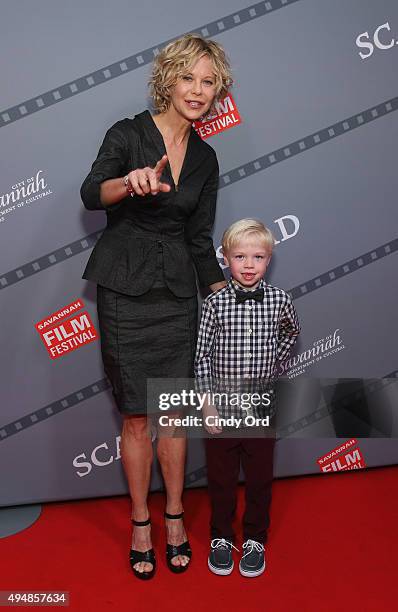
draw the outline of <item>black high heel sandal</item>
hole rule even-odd
[[[156,569],[156,562],[155,553],[153,548],[143,552],[132,549],[130,551],[130,557],[129,557],[131,568],[135,576],[143,580],[147,580],[153,577],[155,573]],[[153,568],[149,571],[140,572],[134,568],[135,563],[136,564],[140,562],[152,563]],[[150,524],[151,522],[149,517],[146,521],[138,521],[131,519],[134,526],[142,527]]]
[[[177,546],[167,543],[166,550],[166,558],[167,564],[170,570],[174,573],[182,573],[188,569],[192,555],[192,553],[188,539],[186,541],[181,544]],[[171,563],[172,559],[178,555],[182,555],[189,558],[189,562],[185,566],[181,565],[175,565]],[[164,512],[164,517],[168,519],[179,519],[183,518],[184,511],[175,515]]]

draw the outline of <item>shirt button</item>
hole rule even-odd
[[[251,358],[252,356],[252,354],[250,353],[248,353],[248,357]]]
[[[248,330],[249,335],[250,334],[252,333],[252,329],[250,327]]]

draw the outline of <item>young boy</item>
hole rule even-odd
[[[286,358],[300,331],[297,316],[289,294],[266,283],[263,278],[270,261],[274,240],[270,230],[255,219],[242,219],[229,227],[223,235],[222,244],[225,263],[230,268],[231,276],[227,286],[209,295],[203,303],[195,365],[196,386],[201,390],[226,390],[247,389],[247,383],[252,390],[268,389],[275,378],[277,361]],[[273,454],[275,439],[266,426],[250,431],[254,418],[247,420],[246,427],[219,417],[220,412],[232,416],[249,408],[261,417],[265,415],[267,402],[262,400],[263,408],[258,408],[260,394],[251,395],[251,402],[239,406],[231,411],[231,406],[216,408],[210,401],[203,409],[203,419],[207,430],[211,435],[206,441],[208,484],[211,503],[211,546],[207,565],[214,574],[229,575],[233,569],[232,548],[235,548],[232,524],[236,508],[236,495],[241,462],[245,476],[245,496],[246,504],[243,520],[244,553],[239,564],[240,573],[248,578],[262,574],[265,569],[264,547],[267,537],[273,473]]]

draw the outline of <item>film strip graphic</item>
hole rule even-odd
[[[19,419],[0,428],[0,441],[5,439],[39,423],[40,423],[72,407],[105,391],[110,388],[109,380],[105,377],[85,387],[43,407],[36,411],[26,415]]]
[[[286,426],[277,428],[278,437],[277,440],[299,432],[324,419],[343,410],[350,405],[352,401],[357,401],[361,399],[365,390],[368,392],[368,397],[378,392],[384,388],[392,384],[396,384],[398,380],[398,369],[375,381],[373,380],[364,386],[362,390],[356,390],[342,397],[335,401],[333,401],[305,416]]]
[[[54,415],[78,404],[105,390],[109,389],[110,384],[107,378],[103,378],[91,385],[89,385],[69,395],[0,428],[0,441],[5,439]],[[378,260],[389,255],[398,250],[398,238],[390,242],[374,249],[329,271],[290,290],[288,293],[296,299],[302,297],[308,293],[331,283],[348,274],[373,263]],[[395,377],[395,373],[392,374],[388,377]]]
[[[27,278],[66,260],[87,250],[93,248],[95,244],[102,234],[102,230],[93,233],[83,238],[61,247],[56,250],[46,254],[5,274],[0,276],[0,288],[3,289]]]
[[[178,33],[176,36],[102,68],[36,96],[0,112],[0,128],[33,114],[56,104],[137,69],[150,63],[163,47],[182,35]],[[233,29],[299,1],[300,0],[271,0],[257,3],[189,31],[189,33],[196,33],[204,37],[212,37]]]
[[[184,483],[184,487],[188,487],[191,486],[197,482],[207,477],[207,469],[206,465],[204,465],[200,467],[186,474],[185,473]]]
[[[275,164],[289,159],[293,156],[306,151],[384,116],[398,109],[398,96],[363,111],[310,135],[238,167],[220,176],[219,188],[225,187],[256,173],[269,168]],[[61,247],[55,251],[42,256],[19,267],[0,275],[0,288],[3,289],[68,259],[73,255],[77,255],[93,247],[96,241],[101,235],[101,230]],[[332,270],[313,280],[316,288],[326,281],[325,275],[337,273]],[[392,248],[387,244],[380,247],[369,253],[371,258],[379,258],[381,248]],[[360,267],[364,265],[360,263],[355,264],[354,260],[344,265],[350,267],[349,271],[353,271],[352,267]],[[369,254],[365,254],[355,260],[358,262]],[[298,297],[297,292],[302,292],[300,287],[293,297]],[[344,269],[342,275],[349,272]],[[390,254],[388,250],[385,255]]]
[[[374,262],[398,251],[398,237],[391,241],[357,257],[306,282],[295,287],[288,292],[292,299],[297,299],[324,286],[329,284]]]
[[[236,168],[220,176],[220,187],[226,186],[234,183],[263,170],[267,169],[276,164],[284,161],[301,153],[332,140],[340,136],[369,123],[390,113],[398,110],[398,97],[394,97],[375,106],[369,108],[302,138]]]
[[[207,476],[207,468],[205,464],[196,469],[189,472],[185,474],[184,479],[184,487],[188,487],[194,485],[199,481],[205,479]],[[165,489],[164,485],[162,484],[155,489],[151,490],[151,492],[155,492],[164,491]]]

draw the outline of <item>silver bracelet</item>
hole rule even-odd
[[[128,175],[126,175],[123,179],[124,184],[129,195],[132,197],[135,195],[134,190],[128,177]]]

